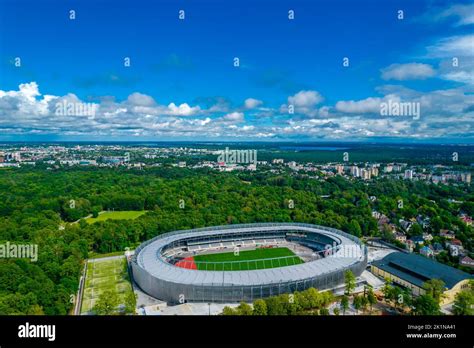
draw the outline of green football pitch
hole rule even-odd
[[[90,217],[85,219],[86,222],[90,224],[100,221],[113,220],[128,220],[135,219],[146,213],[148,211],[104,211],[99,214],[97,218],[94,218]]]
[[[221,271],[223,270],[230,271],[251,270],[282,267],[303,263],[303,261],[290,250],[287,248],[281,247],[283,248],[259,248],[254,250],[240,251],[238,253],[230,252],[216,254],[198,255],[193,257],[197,270]]]
[[[113,257],[109,258],[89,260],[87,267],[87,270],[83,295],[81,313],[89,313],[91,312],[99,297],[105,291],[110,290],[118,293],[121,303],[124,303],[127,293],[133,291],[129,280],[126,265],[126,261],[125,257]]]

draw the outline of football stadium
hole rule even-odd
[[[229,303],[244,301],[249,302],[261,298],[299,291],[312,287],[322,290],[336,287],[344,282],[344,271],[350,270],[358,277],[367,266],[367,249],[358,238],[336,229],[315,225],[295,223],[259,223],[221,226],[171,232],[160,235],[144,243],[137,248],[131,260],[131,267],[134,280],[141,289],[152,297],[171,303],[198,302]]]

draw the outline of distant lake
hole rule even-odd
[[[285,150],[305,151],[319,150],[320,151],[331,151],[344,150],[351,149],[348,147],[340,147],[320,146],[281,146],[280,149]]]

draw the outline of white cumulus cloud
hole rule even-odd
[[[295,108],[310,108],[323,101],[324,98],[316,91],[307,91],[303,90],[292,96],[288,97],[288,103],[295,106]]]
[[[247,109],[253,109],[263,104],[264,103],[260,100],[252,98],[247,98],[244,103],[244,107]]]
[[[470,25],[474,23],[474,4],[454,4],[449,7],[443,10],[437,15],[430,17],[439,20],[453,17],[457,19],[456,26]]]
[[[357,101],[352,100],[346,101],[338,101],[335,106],[336,110],[340,112],[353,114],[352,113],[380,113],[380,106],[383,99],[376,97],[370,97],[365,99]]]
[[[383,69],[382,70],[382,78],[385,80],[413,80],[424,79],[435,76],[435,71],[432,66],[428,64],[418,63],[407,63],[405,64],[393,64]]]
[[[233,113],[228,113],[219,119],[225,122],[235,123],[239,123],[244,121],[244,114],[241,112],[231,112]]]
[[[186,103],[181,104],[178,106],[174,103],[170,103],[168,106],[168,110],[170,115],[183,116],[188,116],[193,115],[199,112],[200,111],[200,107],[199,106],[193,107],[190,106]]]

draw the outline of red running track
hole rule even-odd
[[[195,262],[193,257],[187,257],[179,261],[175,264],[175,266],[187,269],[191,269],[196,270],[197,268],[197,266]]]

